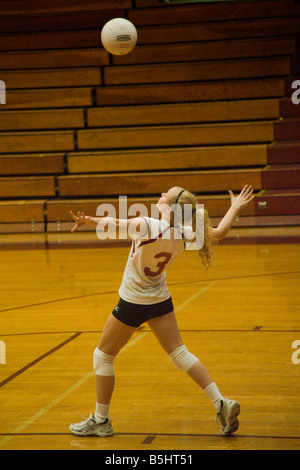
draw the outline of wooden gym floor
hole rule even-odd
[[[193,354],[197,355],[207,367],[224,395],[241,402],[240,429],[232,438],[221,438],[213,407],[204,394],[188,376],[175,369],[145,324],[136,333],[115,361],[116,385],[111,407],[111,416],[115,434],[112,438],[79,438],[69,433],[68,424],[80,421],[94,411],[95,395],[92,356],[107,317],[119,299],[117,293],[128,254],[128,247],[104,247],[37,250],[3,250],[1,254],[1,274],[0,340],[6,345],[6,364],[0,364],[0,450],[43,449],[60,450],[186,450],[219,449],[242,450],[251,449],[300,449],[300,365],[292,362],[292,343],[300,338],[299,314],[300,310],[300,246],[295,244],[277,245],[219,245],[216,249],[216,263],[207,275],[202,272],[194,252],[187,252],[169,268],[167,278],[177,313],[178,322],[185,343]]]

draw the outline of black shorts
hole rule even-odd
[[[148,305],[144,304],[137,304],[128,302],[120,298],[119,302],[115,308],[112,313],[117,319],[128,326],[137,327],[155,317],[161,316],[169,313],[174,310],[172,299],[171,297],[163,302]]]

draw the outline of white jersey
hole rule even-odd
[[[140,237],[133,241],[127,262],[119,292],[120,297],[126,301],[138,304],[154,304],[166,300],[170,297],[170,293],[166,283],[166,270],[170,265],[185,249],[185,243],[182,235],[178,230],[171,227],[166,221],[145,217],[148,227],[148,238]]]

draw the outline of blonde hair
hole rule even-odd
[[[168,203],[171,207],[175,204],[179,205],[181,209],[182,220],[186,221],[191,222],[192,228],[194,233],[200,230],[199,225],[197,228],[197,209],[197,200],[196,196],[192,193],[182,188],[178,188],[181,192],[179,198],[177,196],[171,197]],[[213,230],[209,216],[207,211],[204,208],[203,213],[203,226],[200,228],[203,229],[203,244],[202,248],[198,251],[199,257],[205,270],[207,270],[211,265],[214,259],[214,254],[213,245],[217,243],[217,239],[214,237]],[[186,220],[184,212],[184,206],[189,204],[189,207],[192,207],[192,220]],[[172,210],[170,218],[170,224],[173,228],[175,219],[174,213]]]

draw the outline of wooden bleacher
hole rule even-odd
[[[82,210],[94,215],[101,202],[110,202],[117,208],[119,195],[128,195],[128,203],[143,202],[149,209],[161,192],[177,184],[195,192],[216,224],[229,206],[228,188],[238,192],[244,184],[253,184],[257,197],[238,218],[229,238],[234,241],[300,241],[300,105],[292,103],[292,83],[300,77],[300,6],[297,0],[238,1],[195,4],[165,4],[157,0],[120,0],[112,2],[101,0],[64,0],[56,2],[12,0],[0,2],[0,79],[5,82],[7,90],[6,105],[0,105],[0,234],[69,232],[72,223],[68,211]],[[110,56],[101,45],[100,34],[103,24],[115,17],[126,17],[137,26],[138,44],[133,52],[125,56]]]

